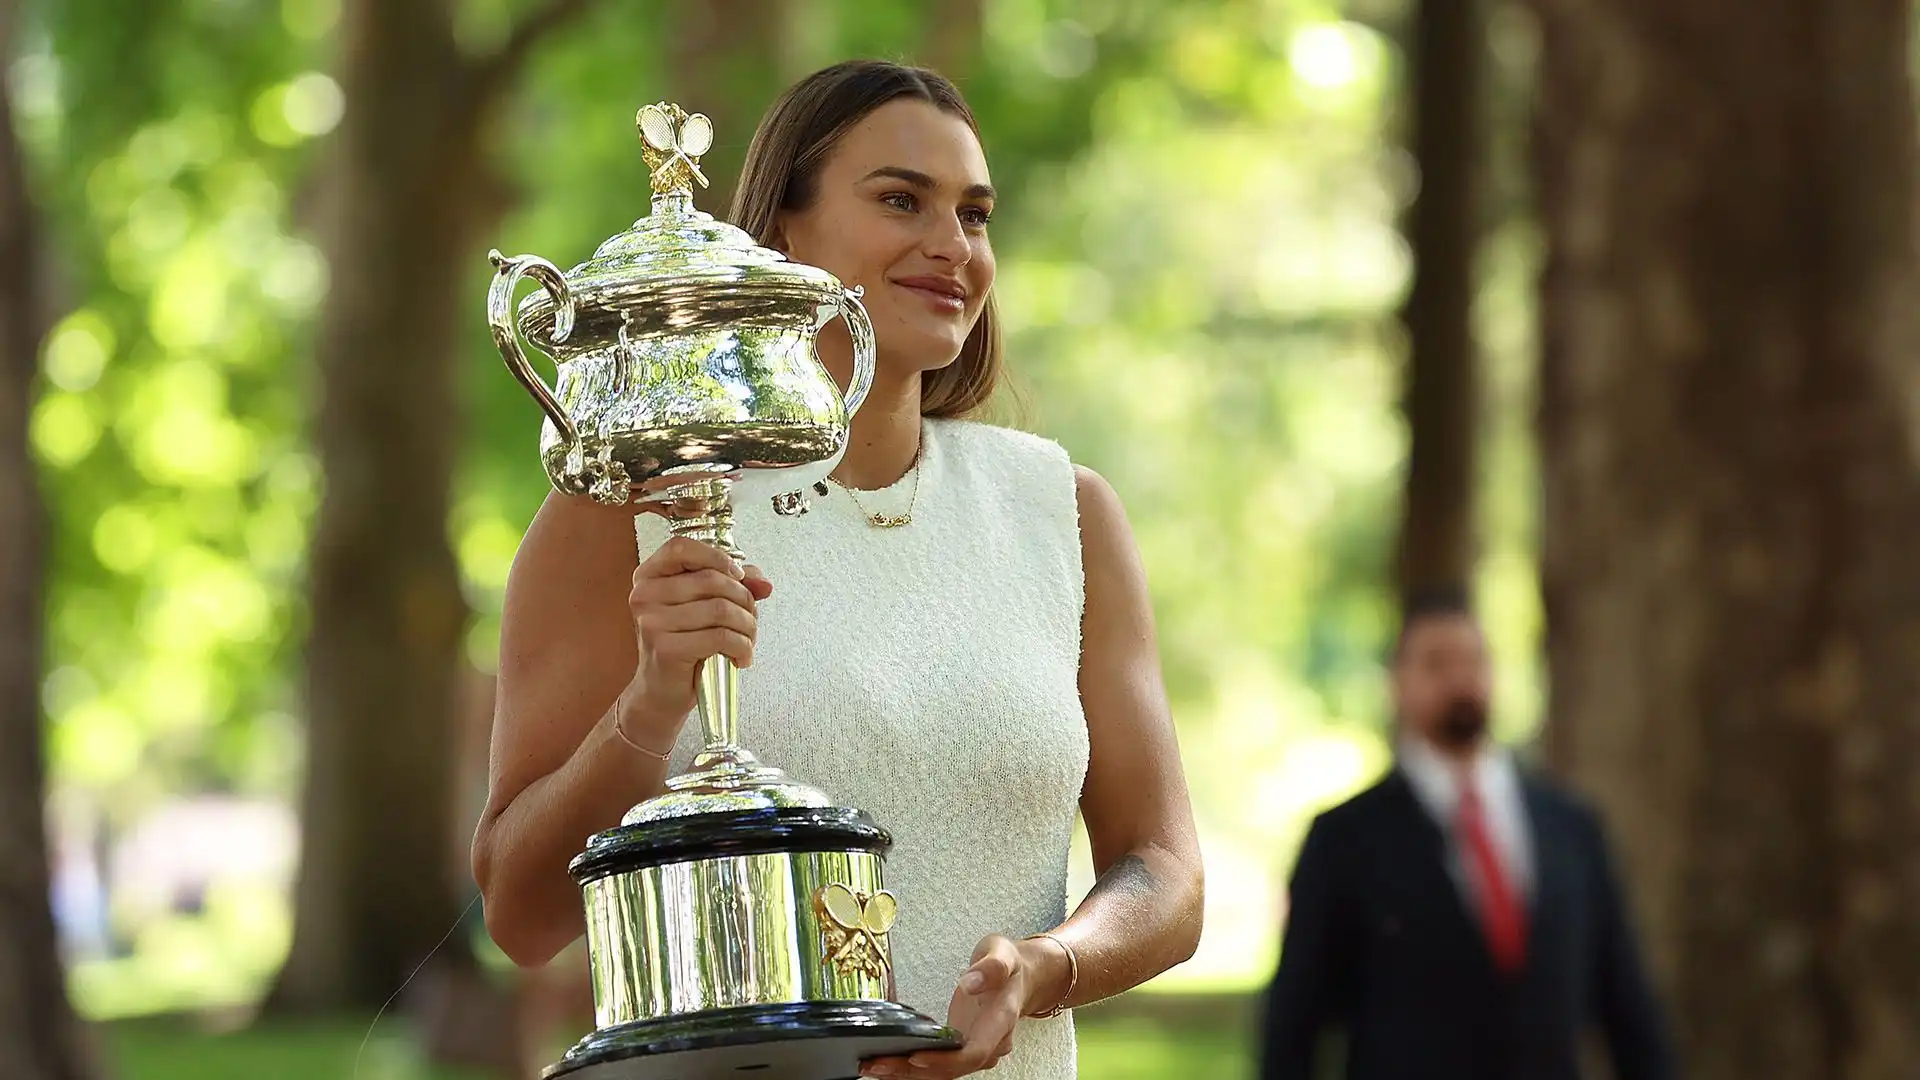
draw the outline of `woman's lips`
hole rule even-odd
[[[965,302],[963,297],[955,293],[953,286],[936,280],[920,278],[909,278],[892,282],[895,286],[915,295],[934,310],[947,314],[958,314],[964,312]]]

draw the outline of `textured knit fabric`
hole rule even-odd
[[[1088,756],[1088,737],[1077,690],[1084,588],[1073,469],[1063,449],[1037,436],[970,422],[927,420],[911,525],[873,529],[847,492],[834,486],[802,516],[780,519],[765,505],[736,506],[734,541],[771,581],[775,591],[761,606],[755,665],[742,673],[741,742],[764,761],[875,817],[894,837],[884,876],[901,909],[891,940],[900,1000],[941,1020],[979,938],[994,932],[1015,937],[1054,927],[1065,915],[1069,847]],[[1005,1080],[1069,1080],[1076,1075],[1071,1015],[1019,1023],[1013,1052],[992,1074]],[[891,488],[855,494],[868,511],[894,515],[906,509],[916,479],[912,470]],[[667,537],[661,519],[643,514],[636,524],[642,560]],[[682,731],[671,767],[683,771],[702,741],[697,718]]]

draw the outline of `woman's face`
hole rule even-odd
[[[986,226],[995,200],[981,146],[966,122],[924,101],[900,97],[873,111],[843,136],[821,170],[813,203],[803,210],[782,213],[777,242],[791,259],[827,269],[848,286],[864,286],[862,301],[875,327],[879,356],[888,369],[901,373],[934,370],[954,361],[981,312],[996,271]]]

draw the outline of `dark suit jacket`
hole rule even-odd
[[[1521,781],[1535,858],[1526,966],[1516,977],[1503,976],[1494,965],[1477,921],[1448,870],[1445,836],[1398,769],[1374,787],[1313,820],[1295,870],[1279,968],[1267,999],[1261,1080],[1301,1080],[1333,1074],[1315,1059],[1323,1034],[1344,1033],[1347,1080],[1576,1080],[1582,1035],[1593,1026],[1604,1036],[1620,1080],[1670,1080],[1676,1070],[1657,1004],[1647,984],[1600,822],[1591,810],[1536,777]]]

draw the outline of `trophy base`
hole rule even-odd
[[[895,1002],[864,1000],[745,1006],[627,1023],[598,1030],[582,1039],[559,1061],[543,1071],[541,1080],[743,1080],[755,1076],[771,1080],[858,1080],[861,1063],[874,1057],[959,1048],[957,1032]]]

